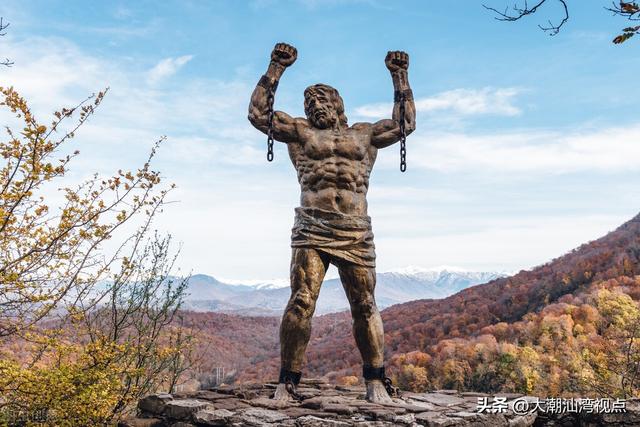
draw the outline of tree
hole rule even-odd
[[[522,3],[514,3],[511,8],[507,7],[502,11],[495,8],[484,5],[482,6],[496,14],[495,19],[510,22],[517,21],[525,17],[536,13],[540,8],[551,3],[557,3],[562,11],[562,17],[555,23],[549,20],[547,26],[538,25],[538,27],[552,36],[557,34],[561,29],[569,20],[569,9],[566,0],[539,0],[530,5],[526,0]],[[611,7],[605,7],[604,9],[611,12],[615,15],[624,17],[631,21],[636,21],[640,20],[640,6],[635,2],[630,2],[620,1],[618,5],[614,2]],[[613,43],[618,44],[622,43],[635,35],[640,33],[640,26],[631,26],[623,29],[621,33],[613,39]]]
[[[77,299],[85,296],[121,256],[125,243],[109,257],[99,251],[101,245],[134,216],[142,214],[147,225],[162,205],[166,189],[155,195],[154,187],[160,182],[159,173],[150,169],[150,162],[155,153],[155,147],[144,166],[134,173],[121,171],[109,179],[100,179],[96,176],[77,186],[62,189],[65,201],[52,213],[46,198],[46,187],[65,175],[68,165],[79,152],[55,158],[64,145],[89,118],[102,101],[106,91],[90,97],[75,107],[57,112],[49,128],[36,120],[23,98],[11,88],[0,88],[0,107],[6,107],[24,127],[19,134],[7,128],[8,141],[0,143],[0,156],[5,160],[0,175],[0,337],[13,335],[27,330],[64,302],[66,296],[74,294]],[[77,113],[78,119],[64,130],[64,125]]]
[[[78,185],[61,189],[63,202],[56,207],[51,197],[52,186],[68,172],[69,165],[79,152],[63,155],[69,141],[100,105],[107,91],[88,98],[73,108],[64,108],[56,113],[49,127],[36,120],[27,103],[14,89],[0,87],[0,105],[11,112],[21,129],[18,133],[7,127],[8,139],[0,144],[0,223],[0,413],[45,413],[49,425],[101,425],[119,419],[141,395],[160,388],[170,389],[182,372],[191,340],[190,331],[175,321],[188,280],[171,275],[177,254],[171,255],[170,238],[150,233],[153,217],[162,210],[167,193],[173,186],[160,188],[160,173],[152,170],[150,165],[160,141],[155,145],[143,166],[134,172],[120,171],[108,178],[93,177]],[[134,229],[110,253],[103,245],[126,226]]]

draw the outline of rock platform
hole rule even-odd
[[[412,426],[447,427],[454,426],[477,427],[608,426],[640,426],[640,398],[627,401],[626,413],[580,413],[552,414],[537,412],[516,415],[513,410],[513,401],[536,398],[517,394],[504,394],[462,393],[452,390],[441,390],[425,393],[405,392],[391,404],[383,405],[370,403],[364,400],[364,387],[334,386],[318,380],[308,379],[301,382],[298,391],[305,399],[301,402],[282,403],[271,400],[276,384],[261,384],[222,386],[188,393],[158,394],[148,396],[138,401],[138,415],[121,421],[119,427],[183,427],[206,426],[252,426],[256,427],[279,426],[309,427],[386,426]],[[478,412],[478,398],[486,397],[492,400],[499,396],[506,399],[507,409],[498,413]]]

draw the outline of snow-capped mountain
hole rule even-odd
[[[281,315],[290,295],[289,285],[287,280],[258,281],[218,280],[210,276],[199,274],[191,277],[184,308],[196,311],[208,311],[232,313],[247,315]],[[468,287],[487,282],[506,275],[508,273],[490,272],[473,272],[454,267],[444,266],[439,268],[426,269],[418,267],[405,267],[377,274],[376,300],[379,307],[383,308],[396,304],[419,299],[437,299],[446,297]],[[316,314],[324,314],[350,309],[340,279],[333,278],[324,280],[316,308]]]

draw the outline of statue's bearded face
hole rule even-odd
[[[324,129],[331,128],[339,122],[342,113],[341,100],[335,89],[324,85],[315,85],[308,88],[305,92],[305,101],[304,103],[306,116],[313,126],[320,129]]]

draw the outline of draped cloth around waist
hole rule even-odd
[[[296,248],[311,248],[321,251],[345,261],[365,267],[375,267],[375,248],[370,216],[350,215],[313,208],[297,207],[295,211],[295,222],[292,231],[292,238],[291,247]]]

